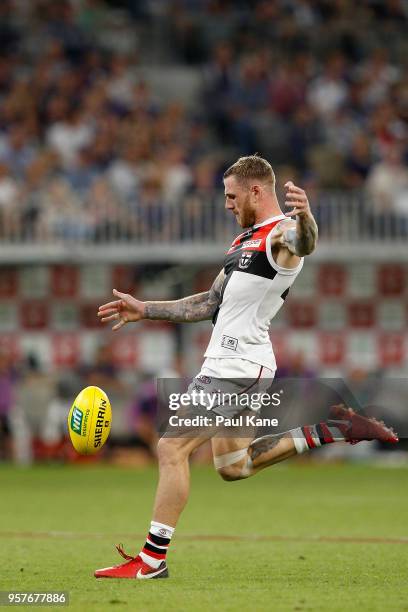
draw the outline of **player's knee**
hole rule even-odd
[[[166,465],[174,465],[179,463],[185,456],[185,450],[179,439],[175,438],[169,438],[163,437],[158,441],[157,451],[158,461],[161,466]]]
[[[248,477],[248,475],[245,475],[242,465],[230,465],[216,469],[218,473],[224,481],[228,481],[229,482],[243,479]]]
[[[250,475],[248,452],[246,447],[220,455],[214,455],[214,466],[223,480],[228,481],[234,481],[246,478]]]

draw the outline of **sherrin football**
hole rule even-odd
[[[82,455],[92,455],[99,451],[105,443],[110,433],[112,414],[110,402],[105,392],[101,389],[95,386],[88,386],[81,391],[75,399],[68,416],[68,428],[71,441],[73,446],[78,453]]]

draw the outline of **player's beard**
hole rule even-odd
[[[255,210],[251,203],[250,195],[249,193],[246,197],[241,209],[239,216],[239,221],[240,225],[244,228],[250,227],[255,224],[255,220],[256,216],[255,214]]]

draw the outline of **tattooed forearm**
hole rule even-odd
[[[144,318],[154,320],[165,320],[175,322],[194,322],[211,319],[217,307],[219,300],[224,279],[224,273],[222,270],[215,280],[210,290],[205,292],[186,297],[179,300],[169,301],[146,302],[145,307]]]
[[[299,215],[296,223],[296,227],[291,227],[284,230],[283,235],[283,243],[288,249],[292,253],[301,257],[309,254],[313,252],[316,246],[318,234],[318,227],[312,215]]]
[[[209,299],[210,291],[193,295],[179,300],[171,301],[147,302],[145,308],[145,318],[153,320],[165,320],[175,322],[191,322],[204,320],[208,319],[212,316]]]

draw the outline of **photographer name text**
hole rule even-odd
[[[212,416],[198,415],[191,417],[182,417],[175,414],[169,418],[169,425],[175,427],[208,427],[212,426],[237,427],[251,426],[260,427],[279,427],[279,420],[275,418],[263,418],[256,415],[241,415],[229,418],[214,414]]]

